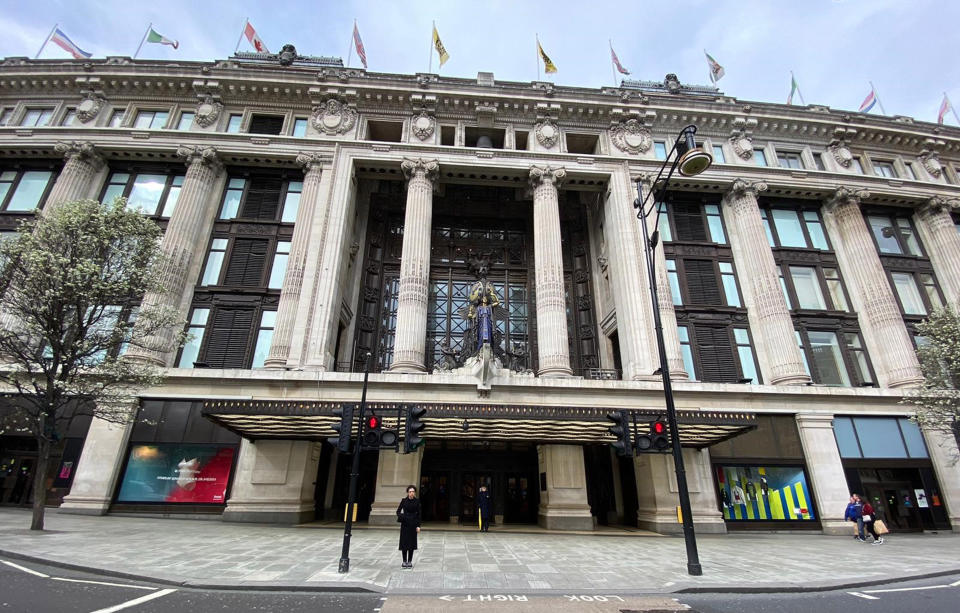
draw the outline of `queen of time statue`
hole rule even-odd
[[[484,344],[490,344],[492,355],[499,355],[502,351],[499,346],[499,335],[495,333],[495,320],[506,319],[504,310],[496,293],[495,287],[487,278],[490,263],[488,255],[472,256],[469,261],[470,268],[477,275],[477,281],[472,284],[468,296],[469,305],[465,309],[461,309],[461,315],[469,322],[459,360],[460,365],[469,358],[480,354]]]

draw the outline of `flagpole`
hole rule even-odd
[[[245,32],[247,24],[249,23],[249,17],[245,18],[245,23],[241,30],[241,33],[238,39],[237,43],[235,47],[234,56],[237,53]]]
[[[136,59],[148,35],[152,28],[152,21],[148,26],[148,28],[144,35],[144,36],[139,45],[132,59]]]
[[[944,97],[947,101],[949,107],[958,124],[960,124],[960,119],[957,114],[956,109],[954,108],[947,95],[945,91],[944,93]]]
[[[38,51],[34,59],[38,59],[40,54],[43,50],[48,42],[50,38],[58,27],[58,23],[56,23],[48,35]]]
[[[613,59],[612,40],[608,38],[608,43],[610,48],[611,54],[610,61],[611,65],[611,69],[613,80],[613,86],[616,87],[617,85],[617,79]]]
[[[429,61],[428,74],[432,74],[432,64],[433,42],[433,31],[435,31],[435,21],[433,21],[433,30],[430,37],[431,41],[430,44]]]
[[[797,82],[796,89],[797,93],[803,105],[806,105],[805,101],[802,95],[802,93],[799,87],[799,85]],[[791,79],[792,83],[796,83],[796,80],[793,71],[790,72],[791,76]]]
[[[356,32],[357,22],[355,18],[354,24],[354,28],[351,32],[350,39],[348,46],[348,59],[345,67],[349,67],[352,59],[352,51],[355,44],[355,37],[354,32]]]
[[[540,81],[541,78],[540,73],[540,63],[541,59],[540,54],[540,46],[538,37],[538,33],[535,33],[536,45],[537,69],[537,81]]]
[[[869,81],[872,90],[875,96],[883,114],[883,115],[887,115],[881,100],[872,81]]]

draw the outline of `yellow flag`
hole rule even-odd
[[[544,63],[544,72],[549,74],[557,72],[557,68],[550,59],[542,48],[538,40],[537,42],[538,49],[541,57]]]
[[[439,56],[439,64],[441,68],[443,65],[450,57],[445,48],[439,37],[438,31],[434,25],[433,28],[433,43]]]

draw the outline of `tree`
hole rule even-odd
[[[917,353],[924,376],[924,384],[909,394],[906,400],[916,406],[915,421],[924,429],[952,435],[960,448],[960,315],[952,307],[944,307],[933,312],[928,319],[916,327],[921,336]]]
[[[72,419],[86,414],[115,423],[129,423],[136,413],[134,405],[139,389],[160,382],[162,369],[148,363],[123,357],[128,347],[148,347],[162,329],[184,329],[175,308],[137,305],[146,292],[163,292],[163,271],[165,260],[160,249],[161,230],[154,221],[126,207],[126,201],[119,198],[107,205],[89,199],[64,204],[22,223],[16,236],[0,243],[0,381],[8,399],[0,413],[0,434],[12,431],[35,438],[38,456],[34,477],[32,530],[43,530],[49,457]]]

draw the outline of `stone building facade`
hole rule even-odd
[[[697,530],[789,529],[847,533],[843,513],[850,491],[864,492],[897,530],[960,529],[960,470],[950,462],[957,443],[915,428],[902,396],[921,380],[914,326],[936,306],[960,300],[960,130],[899,117],[870,116],[813,105],[802,107],[740,101],[713,88],[681,85],[676,77],[599,89],[498,81],[487,72],[474,79],[377,73],[345,68],[337,59],[240,54],[226,61],[173,63],[116,57],[81,62],[8,58],[0,64],[0,230],[9,231],[35,208],[75,199],[125,196],[164,227],[163,249],[170,257],[170,292],[143,299],[179,307],[192,338],[182,349],[131,356],[167,367],[166,383],[142,393],[134,425],[116,426],[94,419],[56,461],[62,512],[217,513],[226,521],[294,522],[343,519],[349,461],[327,441],[336,408],[359,400],[365,365],[370,365],[368,399],[389,426],[404,403],[427,406],[425,446],[410,454],[364,452],[361,464],[360,519],[388,523],[407,484],[419,484],[427,521],[476,524],[475,491],[489,483],[498,523],[537,523],[554,529],[588,529],[607,523],[678,532],[676,482],[670,455],[615,456],[606,413],[627,409],[643,424],[663,415],[663,396],[640,227],[634,207],[638,185],[646,192],[681,127],[692,123],[715,164],[701,176],[675,179],[661,208],[656,266],[660,305]],[[475,340],[467,313],[480,259],[496,300],[492,352],[464,360]],[[28,464],[29,445],[0,439],[6,478]],[[7,484],[0,503],[23,502],[27,494]]]

